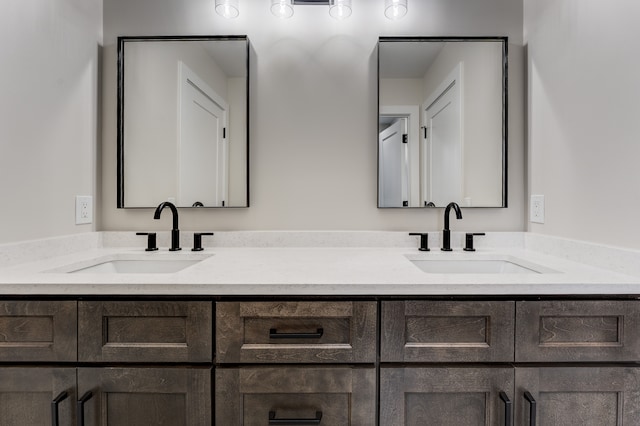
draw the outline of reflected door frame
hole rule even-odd
[[[421,205],[427,205],[430,201],[440,208],[452,201],[461,203],[463,199],[464,165],[464,135],[463,64],[461,61],[427,98],[422,107],[424,132],[421,149],[421,175],[420,179],[421,185]],[[441,164],[434,163],[435,153],[433,119],[447,107],[454,107],[454,117],[456,121],[451,130],[459,135],[457,145],[454,141],[447,148],[458,153],[459,160],[452,160],[449,164],[448,176],[438,176],[437,180],[447,179],[451,180],[451,192],[444,198],[435,192],[435,187],[442,188],[440,184],[434,185],[438,168]]]
[[[407,119],[407,127],[408,143],[407,148],[408,164],[408,197],[409,207],[420,207],[420,185],[414,184],[420,181],[420,118],[420,105],[380,105],[379,117],[386,117],[403,118]],[[379,207],[385,207],[380,204]]]
[[[179,105],[178,114],[178,136],[177,153],[178,161],[177,180],[178,184],[177,191],[177,202],[180,207],[185,207],[196,201],[203,202],[206,207],[224,207],[228,196],[229,169],[228,128],[228,116],[229,104],[185,64],[180,60],[178,74]],[[189,129],[184,129],[184,122],[192,122],[186,114],[193,110],[188,107],[192,103],[198,105],[198,109],[210,114],[216,125],[215,144],[211,147],[213,151],[212,168],[215,167],[215,193],[211,199],[194,199],[189,201],[183,200],[185,196],[183,188],[182,175],[182,170],[186,168],[185,159],[183,140]],[[206,158],[198,159],[207,162]]]

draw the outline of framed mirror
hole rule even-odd
[[[156,37],[118,37],[118,183],[117,208],[144,208],[155,207],[163,201],[171,201],[178,207],[249,207],[248,167],[249,163],[249,42],[246,36],[160,36]]]
[[[462,207],[507,207],[507,37],[380,37],[378,48],[378,208],[444,207],[454,200]]]

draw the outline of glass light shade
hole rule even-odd
[[[218,14],[228,19],[236,18],[239,14],[239,0],[215,0],[215,9]]]
[[[294,11],[293,9],[292,0],[271,0],[271,10],[272,14],[280,18],[284,19],[289,18],[293,15]]]
[[[350,16],[352,12],[351,4],[351,0],[330,0],[330,7],[329,12],[332,17],[339,20],[344,19]]]
[[[385,0],[385,16],[390,19],[397,20],[405,16],[407,12],[407,6],[408,0]]]

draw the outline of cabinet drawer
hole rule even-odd
[[[312,367],[260,367],[221,368],[216,370],[215,416],[217,425],[260,426],[283,424],[312,424],[332,426],[337,425],[370,426],[376,424],[376,374],[374,368],[336,367],[332,368]]]
[[[1,301],[0,306],[0,362],[53,361],[77,361],[77,303],[73,301]]]
[[[219,302],[216,306],[216,362],[223,363],[371,363],[376,360],[376,302]]]
[[[210,302],[118,302],[82,301],[78,304],[79,320],[78,333],[80,342],[78,350],[79,361],[90,362],[210,362],[212,358],[212,306]]]
[[[553,362],[640,361],[640,301],[523,301],[516,304],[516,362]]]
[[[384,368],[380,368],[380,426],[403,426],[448,425],[465,426],[470,425],[495,426],[513,424],[511,406],[514,396],[514,372],[512,368],[412,368]]]
[[[386,301],[382,303],[381,328],[381,361],[386,362],[512,362],[514,357],[513,335],[514,331],[514,302],[504,301],[464,301],[458,302],[436,301]]]

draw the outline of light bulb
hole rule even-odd
[[[385,0],[385,16],[390,19],[395,20],[400,19],[406,15],[407,11],[407,6],[408,0]]]
[[[350,16],[352,12],[351,5],[351,0],[331,0],[329,12],[332,17],[339,20],[344,19]]]
[[[215,0],[215,9],[217,13],[227,19],[231,19],[235,18],[239,16],[239,5],[238,7],[239,0]]]
[[[286,19],[292,17],[294,12],[292,4],[292,0],[272,0],[271,10],[272,14],[280,18]]]

